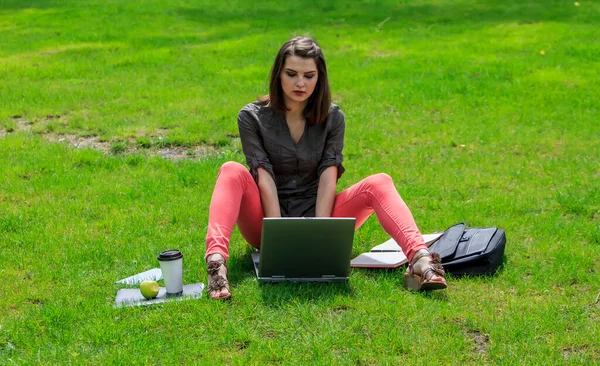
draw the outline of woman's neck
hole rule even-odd
[[[288,109],[285,113],[287,121],[288,120],[296,120],[303,119],[303,111],[307,103],[305,102],[300,103],[292,101],[286,101],[286,106]]]

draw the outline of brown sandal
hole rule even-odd
[[[217,274],[221,268],[221,266],[225,266],[228,272],[228,268],[223,260],[219,260],[215,261],[208,261],[208,293],[211,298],[216,299],[225,299],[230,298],[231,294],[228,281],[224,276]],[[229,293],[225,296],[214,297],[210,296],[211,292],[215,292],[215,291],[220,293],[225,288]]]
[[[428,290],[445,289],[447,286],[446,282],[444,278],[445,272],[441,264],[441,259],[438,253],[429,253],[419,252],[412,259],[405,274],[405,283],[408,288],[419,291],[422,290]],[[415,275],[413,265],[420,259],[427,256],[431,257],[431,261],[429,265],[424,268],[421,275]],[[441,280],[432,280],[435,275],[441,277]]]

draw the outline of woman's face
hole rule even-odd
[[[284,63],[280,76],[281,83],[284,94],[284,100],[287,105],[294,103],[306,103],[308,99],[313,93],[317,83],[318,77],[318,71],[314,59],[310,58],[304,58],[297,56],[287,56]]]

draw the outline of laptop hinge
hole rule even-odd
[[[337,276],[333,275],[322,275],[322,278],[331,279],[329,278],[334,278]]]

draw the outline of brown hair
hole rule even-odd
[[[284,43],[277,55],[270,73],[269,94],[258,99],[274,109],[284,112],[288,109],[286,108],[283,96],[283,90],[281,85],[280,74],[287,56],[296,56],[304,58],[310,58],[314,60],[318,71],[318,77],[316,86],[303,112],[304,117],[309,124],[322,123],[326,120],[331,102],[331,97],[325,60],[321,49],[318,45],[312,38],[299,36],[291,39]]]

